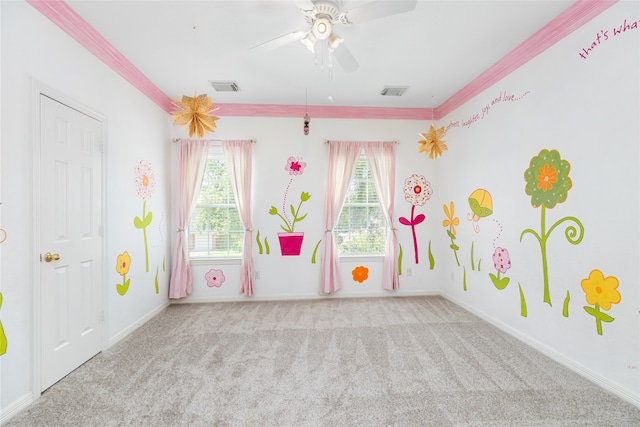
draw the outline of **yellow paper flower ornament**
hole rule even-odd
[[[183,96],[181,100],[174,100],[174,104],[181,109],[173,113],[174,124],[181,125],[189,128],[188,131],[190,137],[195,135],[201,138],[210,132],[214,132],[216,128],[216,122],[219,118],[210,114],[219,107],[213,107],[211,98],[205,94],[192,97]]]
[[[417,152],[424,152],[429,158],[434,159],[439,158],[444,151],[449,150],[444,140],[440,140],[445,133],[444,126],[437,130],[432,123],[428,132],[418,134],[425,139],[418,141],[421,145]]]

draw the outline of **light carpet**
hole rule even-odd
[[[640,426],[640,410],[609,393],[442,297],[391,297],[385,298],[333,299],[269,302],[239,302],[171,305],[123,341],[101,353],[46,391],[35,404],[9,421],[8,426],[320,426]]]

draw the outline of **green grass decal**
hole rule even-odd
[[[159,270],[159,266],[157,266],[155,280],[155,286],[156,294],[159,294],[159,282],[158,278]]]
[[[473,253],[474,253],[474,242],[472,242],[471,251],[471,266],[472,270],[475,270],[475,265]]]
[[[265,237],[265,246],[266,254],[269,255],[270,253],[270,247],[268,243],[267,237]]]
[[[256,237],[256,241],[258,246],[260,256],[262,253],[263,255],[263,246],[260,240],[260,232],[258,229]]]
[[[466,291],[467,291],[466,274],[466,267],[463,266],[463,290]]]
[[[322,239],[320,239],[316,245],[313,252],[312,256],[311,261],[312,264],[316,264],[316,255],[319,247],[322,241]]]
[[[480,271],[481,265],[481,259],[479,259],[478,262],[478,271]]]
[[[434,268],[435,262],[431,249],[431,240],[429,241],[428,250],[428,254],[429,260],[430,270],[433,270]]]
[[[521,316],[523,317],[527,317],[527,309],[525,297],[521,286],[520,282],[518,282],[520,296],[521,308]]]
[[[569,310],[570,294],[568,290],[567,293],[566,297],[564,301],[563,308],[563,316],[565,317],[569,317]]]
[[[398,265],[398,275],[402,275],[402,262],[403,252],[402,247],[403,246],[399,245]]]

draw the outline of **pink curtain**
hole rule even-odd
[[[252,206],[251,202],[252,184],[252,162],[251,141],[223,141],[222,145],[227,161],[231,183],[240,217],[245,230],[244,234],[243,255],[241,267],[240,292],[248,296],[254,295],[253,282],[253,273],[252,250],[253,245],[252,232]]]
[[[371,142],[364,144],[364,150],[367,158],[377,194],[381,205],[382,211],[387,222],[390,231],[387,235],[385,246],[385,252],[383,268],[383,288],[389,290],[395,290],[399,289],[399,280],[397,258],[397,249],[398,245],[397,234],[397,230],[393,225],[393,212],[395,193],[395,142]]]
[[[355,168],[363,143],[352,142],[329,141],[328,171],[327,175],[325,197],[325,230],[321,255],[321,279],[322,293],[333,293],[341,288],[341,281],[339,267],[338,251],[333,230],[338,220]]]
[[[192,292],[192,280],[188,256],[186,231],[192,214],[201,185],[206,165],[209,147],[209,142],[202,140],[180,140],[179,145],[179,167],[177,181],[176,202],[177,234],[174,246],[171,276],[169,288],[169,297],[174,299],[183,298]]]

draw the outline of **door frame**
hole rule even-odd
[[[108,348],[108,303],[106,257],[107,242],[106,229],[107,218],[106,205],[107,131],[107,117],[31,77],[31,115],[30,134],[32,153],[32,232],[31,236],[32,244],[31,262],[32,282],[32,347],[33,351],[32,364],[32,377],[33,399],[37,400],[41,395],[42,375],[42,331],[41,324],[42,318],[41,295],[41,259],[40,230],[41,222],[40,211],[41,205],[40,166],[41,144],[41,96],[45,96],[65,105],[100,122],[102,126],[102,132],[100,136],[102,152],[101,167],[101,193],[102,241],[102,266],[100,274],[101,280],[101,322],[97,325],[101,338],[101,352]]]

